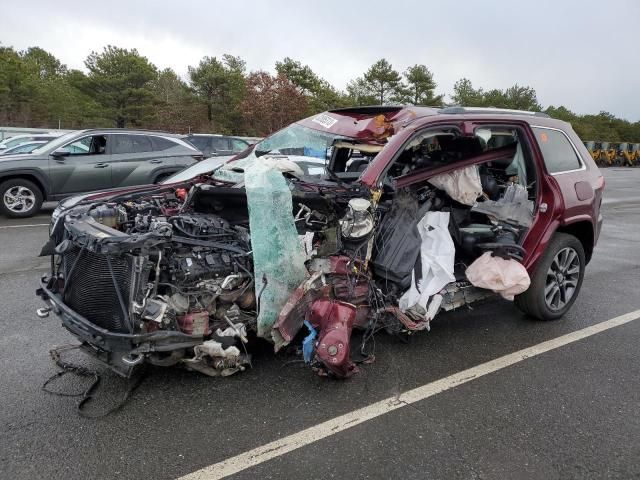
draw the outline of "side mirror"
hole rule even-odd
[[[56,158],[62,158],[70,155],[70,153],[67,149],[63,148],[59,148],[51,153],[52,156]]]

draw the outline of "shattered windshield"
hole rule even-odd
[[[328,150],[336,140],[349,138],[342,136],[313,129],[297,124],[293,124],[279,131],[255,145],[253,149],[248,156],[240,160],[230,162],[214,172],[213,179],[237,182],[242,181],[245,168],[259,158],[269,154],[290,156],[291,160],[297,163],[302,162],[320,163],[326,160],[328,155]]]

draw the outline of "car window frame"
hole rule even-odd
[[[73,157],[82,156],[86,156],[109,155],[111,150],[110,144],[108,140],[109,134],[92,133],[94,134],[87,134],[80,137],[76,138],[61,146],[55,149],[66,149],[70,145],[86,138],[97,136],[102,136],[106,137],[107,141],[105,151],[101,154],[89,153],[91,152],[83,153],[73,153],[69,152],[68,156]],[[88,147],[91,148],[91,146]]]
[[[546,126],[530,124],[536,143],[536,147],[539,149],[540,153],[546,173],[552,176],[562,175],[564,174],[582,171],[586,170],[586,164],[574,143],[564,130],[557,128]],[[580,167],[575,169],[565,170],[557,172],[550,172],[546,162],[544,154],[536,136],[534,128],[554,131],[559,132],[565,137],[574,151],[580,165]]]
[[[417,137],[422,135],[430,131],[456,130],[459,134],[463,133],[462,123],[448,122],[446,123],[427,125],[415,130],[403,143],[396,151],[386,165],[384,169],[378,177],[377,183],[381,183],[386,178],[391,168],[406,149],[409,144]],[[418,172],[415,172],[391,179],[395,185],[399,179],[403,179],[412,175],[416,175],[427,170],[423,169]],[[368,168],[370,168],[372,163],[370,163]]]

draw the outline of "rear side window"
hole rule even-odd
[[[212,140],[212,147],[214,151],[218,151],[223,150],[223,151],[230,150],[229,146],[229,142],[227,138],[212,137],[211,142]]]
[[[150,138],[154,151],[163,151],[177,146],[177,143],[165,138],[156,136],[152,136],[148,138]]]
[[[188,137],[188,141],[197,148],[201,150],[203,149],[207,149],[209,146],[209,139],[208,137],[198,136],[191,136],[193,137]]]
[[[543,155],[545,164],[549,173],[558,173],[578,169],[582,166],[577,153],[568,139],[565,134],[560,131],[536,127],[532,127],[538,143]]]
[[[153,151],[149,138],[144,135],[131,135],[119,134],[111,136],[113,140],[112,147],[112,154],[139,153],[149,152]]]
[[[142,153],[154,151],[153,150],[150,139],[145,135],[132,135],[133,152],[138,153]]]

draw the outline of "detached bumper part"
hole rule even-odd
[[[346,378],[358,372],[358,368],[350,359],[350,341],[357,310],[355,306],[346,302],[323,298],[313,302],[309,316],[311,325],[319,331],[316,343],[316,357],[328,371],[337,377]]]
[[[171,352],[179,348],[192,347],[202,344],[202,337],[188,335],[174,331],[158,331],[150,333],[133,334],[112,332],[96,325],[75,312],[65,304],[59,296],[52,291],[47,278],[41,280],[40,296],[50,302],[54,311],[60,318],[64,327],[82,342],[82,349],[121,376],[128,378],[132,377],[140,361],[142,355],[150,353]]]

